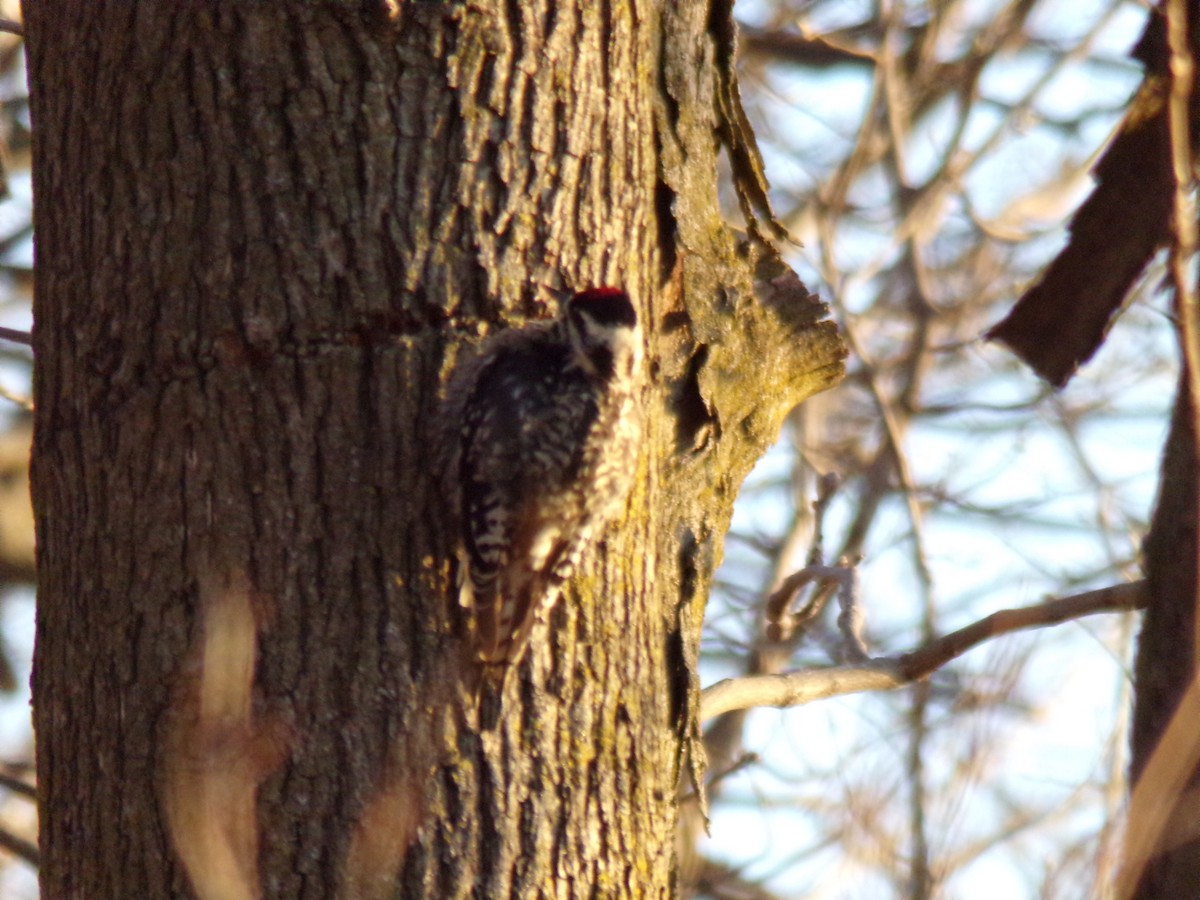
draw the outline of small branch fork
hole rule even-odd
[[[779,588],[768,598],[766,606],[766,638],[775,643],[789,641],[799,628],[813,619],[825,604],[831,587],[835,590],[841,609],[838,625],[843,637],[842,653],[845,659],[854,662],[865,662],[869,657],[861,634],[865,618],[857,602],[858,590],[857,570],[850,559],[843,557],[836,566],[810,564],[788,577]],[[796,612],[789,612],[789,606],[801,589],[812,582],[818,586],[811,600]]]
[[[760,707],[791,707],[830,697],[857,692],[894,690],[925,678],[950,661],[988,639],[1013,632],[1051,625],[1098,613],[1130,611],[1144,608],[1149,600],[1146,581],[1137,581],[1050,600],[1033,606],[999,611],[956,631],[928,642],[908,653],[865,661],[861,663],[775,675],[750,676],[723,680],[702,691],[700,717],[703,722],[730,711]]]
[[[841,656],[849,662],[865,662],[869,657],[862,634],[865,617],[858,603],[859,584],[856,566],[861,557],[841,556],[835,565],[824,564],[824,520],[829,504],[841,486],[837,474],[829,473],[819,479],[817,496],[813,504],[813,539],[803,568],[784,579],[777,589],[768,597],[765,606],[765,639],[772,644],[785,644],[794,640],[822,611],[830,598],[836,594],[841,611],[837,622],[842,636]],[[807,585],[813,585],[808,601],[793,611],[793,606]]]

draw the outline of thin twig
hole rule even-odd
[[[0,399],[6,400],[15,404],[28,412],[33,412],[34,408],[33,400],[29,397],[12,391],[0,385]]]
[[[1200,436],[1200,323],[1195,286],[1187,272],[1197,248],[1196,210],[1191,198],[1193,183],[1193,162],[1190,143],[1190,103],[1195,67],[1188,39],[1188,6],[1181,0],[1170,0],[1166,5],[1167,33],[1171,74],[1168,115],[1174,188],[1172,218],[1173,239],[1169,249],[1169,265],[1180,326],[1180,337],[1191,407],[1193,440]],[[1193,635],[1193,647],[1200,646],[1200,639]]]
[[[31,332],[0,326],[0,339],[7,340],[12,342],[30,346],[32,345],[32,336]]]
[[[830,503],[836,495],[842,480],[837,472],[826,472],[817,479],[817,495],[813,503],[813,537],[807,558],[807,565],[821,565],[824,560],[824,529],[825,517]]]
[[[812,601],[796,612],[789,612],[789,606],[803,588],[813,582],[819,586],[830,585],[842,585],[853,574],[850,567],[810,564],[787,577],[778,589],[769,596],[765,605],[765,615],[767,622],[766,637],[773,642],[788,641],[798,628],[809,621],[819,613],[823,605]]]
[[[725,769],[710,776],[707,783],[710,788],[719,782],[749,767],[759,763],[761,757],[756,753],[750,752],[742,753],[736,761]]]
[[[837,624],[842,637],[842,659],[854,663],[862,663],[870,658],[862,632],[865,624],[865,614],[859,601],[859,582],[857,568],[850,560],[844,558],[838,561],[846,573],[840,584],[837,594],[840,609]]]
[[[927,677],[942,666],[988,639],[1017,631],[1057,624],[1091,614],[1141,609],[1146,605],[1148,596],[1145,581],[1137,581],[1051,600],[1033,606],[999,611],[956,631],[931,641],[906,654],[877,658],[865,664],[816,669],[776,675],[753,676],[723,680],[703,690],[701,701],[701,722],[726,712],[759,707],[791,707],[830,697],[857,692],[893,690]]]
[[[845,563],[840,561],[837,567],[824,565],[824,519],[830,503],[839,489],[841,482],[838,473],[828,472],[817,479],[817,495],[812,505],[813,537],[807,554],[805,567],[784,579],[768,598],[765,605],[766,630],[765,639],[774,644],[792,641],[799,630],[819,615],[833,594],[833,587],[844,575]],[[807,604],[798,610],[789,613],[788,609],[801,590],[810,582],[815,585]]]
[[[37,796],[37,791],[36,787],[14,776],[0,772],[0,788],[6,789],[21,796],[31,799],[36,800]]]
[[[34,844],[12,834],[0,827],[0,848],[9,852],[36,868],[40,863],[40,855],[38,847]]]

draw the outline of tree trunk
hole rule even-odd
[[[1198,711],[1195,687],[1197,643],[1197,531],[1198,465],[1193,413],[1186,374],[1181,378],[1163,459],[1157,503],[1143,552],[1150,597],[1139,639],[1135,672],[1136,700],[1133,719],[1130,773],[1135,792],[1128,828],[1125,878],[1138,887],[1125,896],[1143,899],[1193,896],[1200,881],[1200,835],[1197,830],[1196,797],[1200,782],[1195,741]],[[1174,725],[1189,736],[1181,743],[1163,740]]]
[[[368,3],[127,4],[45,0],[27,7],[37,231],[34,491],[39,543],[39,609],[34,680],[44,897],[518,897],[671,896],[678,771],[696,736],[694,659],[703,604],[737,487],[792,405],[840,376],[842,348],[819,306],[756,238],[740,247],[718,214],[715,179],[718,132],[729,149],[749,215],[762,214],[757,163],[732,84],[729,8],[694,4],[401,4],[394,17]],[[633,296],[649,332],[645,438],[629,508],[584,565],[503,694],[480,684],[455,603],[450,527],[432,453],[440,394],[463,341],[551,313],[546,288],[619,284]]]

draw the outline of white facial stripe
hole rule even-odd
[[[614,363],[628,374],[639,368],[642,355],[641,329],[637,326],[601,324],[585,314],[572,328],[573,364],[589,372],[595,371],[593,365],[588,356],[588,347],[606,346],[612,354]]]
[[[601,343],[609,345],[617,355],[626,354],[635,354],[640,356],[641,348],[641,333],[639,328],[622,325],[600,325],[594,322],[589,322],[589,331]]]
[[[630,358],[636,362],[640,360],[642,352],[642,343],[640,329],[624,327],[607,329],[609,336],[609,342],[613,348],[614,356],[618,358]]]

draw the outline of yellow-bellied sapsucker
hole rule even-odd
[[[642,335],[633,303],[623,290],[598,287],[570,296],[556,319],[502,332],[483,344],[477,357],[453,377],[444,408],[451,442],[449,467],[457,502],[461,603],[472,611],[479,658],[488,663],[518,662],[536,623],[546,618],[579,558],[626,501],[635,469],[640,427],[637,392],[641,379]]]

